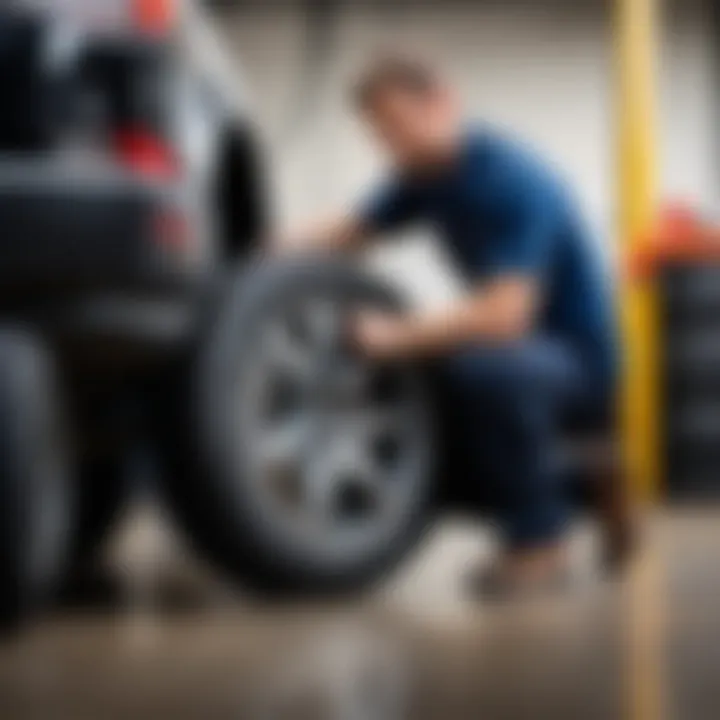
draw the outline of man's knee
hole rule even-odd
[[[472,348],[447,358],[444,362],[443,372],[444,380],[455,395],[473,401],[500,403],[505,407],[522,407],[540,402],[545,398],[552,398],[563,392],[564,386],[575,383],[575,369],[571,360],[561,352],[543,343],[529,342],[512,346]]]

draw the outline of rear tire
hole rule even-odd
[[[0,629],[7,632],[16,629],[51,598],[61,580],[66,563],[73,505],[69,481],[67,448],[63,438],[64,424],[53,366],[45,349],[37,339],[22,331],[0,331]]]

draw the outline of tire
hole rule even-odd
[[[36,611],[50,601],[62,577],[66,562],[73,506],[69,477],[68,453],[63,437],[64,425],[53,365],[45,349],[38,340],[22,331],[0,331],[0,628],[5,632],[15,630]]]
[[[398,397],[367,400],[402,413],[396,432],[397,457],[383,468],[383,483],[375,482],[380,470],[343,470],[341,452],[336,460],[326,461],[346,439],[328,440],[324,433],[337,433],[341,423],[332,420],[310,445],[317,449],[305,454],[305,445],[297,445],[302,457],[302,495],[314,478],[327,476],[332,481],[317,495],[331,497],[328,514],[314,530],[307,524],[302,536],[300,520],[284,521],[262,487],[267,483],[257,460],[253,402],[236,404],[237,394],[255,387],[249,379],[257,365],[259,339],[274,320],[310,302],[371,306],[398,310],[398,297],[384,285],[341,263],[315,261],[252,267],[234,279],[209,333],[200,344],[198,355],[175,389],[165,395],[160,445],[165,467],[164,486],[172,509],[197,551],[237,581],[259,592],[288,595],[334,595],[369,588],[393,568],[418,542],[428,523],[433,487],[433,432],[423,377],[413,368],[371,368],[338,344],[317,358],[328,365],[309,366],[319,383],[317,397],[332,396],[323,390],[336,370],[352,363],[375,382],[380,375]],[[354,407],[337,411],[351,434],[359,434],[361,425],[353,422]],[[376,406],[368,403],[364,426],[369,444],[375,425],[369,414]],[[321,424],[331,417],[331,409],[319,409],[311,417]],[[363,442],[348,441],[359,458],[364,452]],[[297,416],[309,427],[310,409],[297,411]],[[313,393],[307,394],[307,403],[316,405]],[[338,469],[319,471],[328,462]],[[356,412],[366,412],[361,403]]]

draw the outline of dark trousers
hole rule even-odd
[[[469,482],[484,484],[484,495],[493,498],[493,508],[505,542],[512,548],[530,547],[557,540],[568,526],[570,514],[556,452],[561,421],[572,407],[598,402],[596,397],[600,392],[579,352],[563,341],[546,338],[532,338],[511,345],[473,348],[447,358],[440,363],[439,372],[446,433],[451,434],[452,446],[462,455]]]

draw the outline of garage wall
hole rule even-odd
[[[379,171],[378,158],[345,106],[347,81],[362,60],[379,47],[396,46],[417,50],[440,61],[464,91],[470,113],[514,130],[552,159],[574,184],[604,249],[610,251],[614,215],[611,3],[602,0],[486,1],[471,3],[429,3],[398,1],[381,4],[345,2],[334,19],[327,58],[310,55],[320,69],[309,86],[301,84],[306,56],[304,15],[297,5],[262,3],[224,14],[223,23],[232,48],[242,62],[253,103],[272,147],[279,212],[284,225],[351,202]],[[705,0],[688,0],[674,4],[668,13],[662,56],[661,137],[664,191],[674,196],[693,197],[707,205],[717,199],[712,131],[713,75],[711,29]],[[383,258],[383,265],[404,276],[413,275],[416,297],[435,301],[452,293],[453,284],[420,236]]]
[[[661,55],[662,83],[661,108],[661,130],[663,189],[666,197],[695,199],[702,207],[717,210],[717,204],[720,199],[720,156],[718,141],[720,130],[717,123],[718,91],[717,61],[714,57],[718,51],[717,42],[713,37],[715,27],[710,0],[691,0],[685,3],[679,0],[668,8],[663,51]]]

